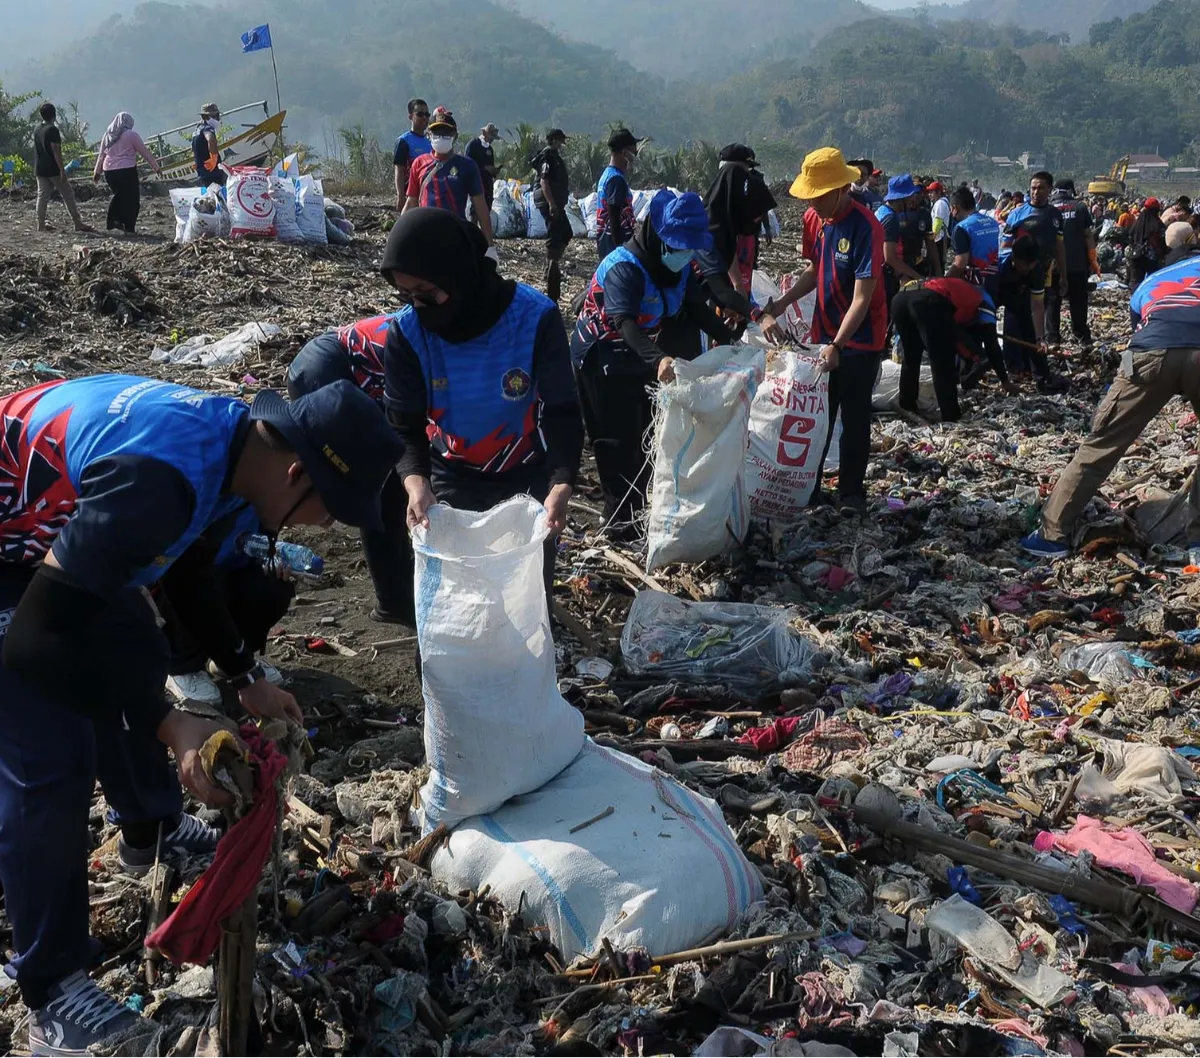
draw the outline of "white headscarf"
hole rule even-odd
[[[104,151],[109,149],[120,139],[124,132],[134,127],[134,118],[129,112],[118,112],[108,127],[101,141],[101,150]]]

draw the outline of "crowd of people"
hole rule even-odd
[[[40,385],[3,398],[8,498],[0,514],[0,713],[0,875],[17,955],[8,965],[31,1012],[31,1054],[83,1053],[139,1016],[101,991],[88,976],[88,810],[97,777],[120,830],[119,861],[136,874],[160,859],[212,852],[219,834],[184,809],[181,785],[209,806],[225,800],[203,771],[199,750],[219,724],[172,706],[162,692],[218,704],[223,680],[251,716],[301,721],[300,706],[257,655],[292,594],[275,558],[276,535],[287,526],[341,523],[358,528],[375,592],[374,621],[414,625],[412,530],[437,502],[476,511],[523,493],[541,500],[552,535],[564,529],[586,439],[595,457],[607,532],[635,539],[650,475],[644,449],[654,386],[673,381],[676,363],[741,338],[749,326],[780,342],[787,308],[813,293],[811,341],[829,384],[829,421],[843,424],[836,499],[820,489],[811,500],[857,518],[869,510],[871,400],[881,361],[896,338],[902,360],[900,407],[916,416],[921,362],[928,356],[942,420],[950,430],[961,415],[959,396],[992,369],[1007,392],[1060,393],[1068,383],[1049,368],[1065,302],[1076,343],[1088,347],[1088,275],[1096,270],[1096,211],[1068,181],[1035,171],[1025,193],[989,203],[978,188],[884,174],[867,158],[848,163],[834,146],[810,152],[789,192],[806,203],[796,281],[782,296],[757,304],[751,282],[774,197],[749,146],[727,144],[706,194],[659,191],[637,221],[629,179],[640,145],[630,129],[615,129],[597,189],[598,260],[569,331],[558,308],[568,186],[561,129],[550,129],[532,164],[535,204],[547,220],[545,293],[504,276],[492,244],[488,187],[498,173],[490,124],[459,153],[453,112],[414,98],[393,154],[397,216],[378,268],[398,309],[315,335],[289,365],[288,396],[263,391],[252,403],[151,379],[109,374]],[[1049,560],[1068,554],[1073,523],[1129,445],[1172,394],[1184,394],[1200,412],[1200,266],[1188,201],[1166,212],[1151,198],[1129,220],[1131,266],[1134,338],[1085,442],[1061,477],[1026,548]],[[113,187],[108,226],[131,232],[137,219],[136,156],[152,159],[124,112],[106,130],[94,171]],[[55,188],[83,228],[66,180],[52,106],[38,135],[39,224]],[[216,106],[204,107],[192,143],[199,180],[220,181]],[[244,541],[261,533],[269,541],[267,566],[248,556]],[[554,541],[545,550],[546,591],[552,590]]]

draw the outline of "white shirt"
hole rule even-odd
[[[947,197],[943,196],[934,203],[932,209],[932,216],[934,220],[935,236],[935,241],[941,242],[948,237],[951,225],[951,216],[950,205]]]

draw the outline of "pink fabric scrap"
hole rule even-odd
[[[1165,1017],[1175,1013],[1175,1008],[1164,991],[1155,984],[1141,987],[1121,986],[1135,1003],[1144,1013],[1158,1017]],[[1111,964],[1116,968],[1132,975],[1142,975],[1140,968],[1132,964],[1119,962]]]
[[[775,752],[792,736],[801,718],[797,717],[783,717],[774,721],[768,726],[749,729],[735,741],[752,745],[761,752],[768,753]]]
[[[1065,833],[1042,831],[1035,840],[1034,847],[1038,852],[1056,849],[1076,855],[1082,852],[1090,852],[1101,866],[1119,870],[1133,878],[1137,883],[1151,886],[1165,903],[1176,909],[1190,914],[1197,903],[1198,895],[1196,887],[1192,883],[1169,872],[1157,859],[1153,848],[1142,835],[1131,829],[1107,830],[1100,820],[1079,814],[1073,829]]]

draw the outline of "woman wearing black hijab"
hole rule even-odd
[[[426,512],[436,501],[469,510],[484,510],[525,492],[544,503],[553,535],[563,530],[584,439],[565,328],[557,306],[540,292],[499,275],[480,230],[445,210],[419,207],[402,214],[390,233],[379,270],[408,305],[390,323],[384,355],[385,377],[384,407],[407,447],[398,468],[407,499],[406,525],[428,525]],[[553,539],[547,542],[545,573],[548,585],[553,581]]]

